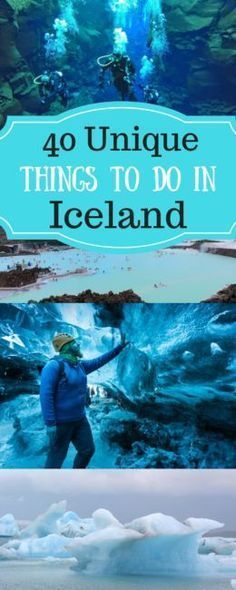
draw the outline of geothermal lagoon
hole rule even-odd
[[[117,292],[131,289],[146,302],[199,302],[212,296],[225,286],[232,283],[236,267],[235,258],[226,256],[199,251],[190,248],[184,249],[169,249],[140,254],[120,255],[92,253],[73,249],[43,251],[34,255],[1,256],[0,260],[2,272],[7,271],[21,264],[23,268],[31,267],[50,268],[51,272],[38,280],[36,284],[10,289],[0,289],[0,297],[2,301],[25,302],[30,300],[39,301],[50,296],[76,295],[87,288],[102,294],[110,291]],[[191,273],[191,281],[188,279]]]

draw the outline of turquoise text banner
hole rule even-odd
[[[235,153],[236,139],[235,120],[231,117],[188,117],[165,108],[141,103],[124,103],[118,102],[87,106],[55,116],[9,118],[0,133],[0,223],[10,240],[57,239],[72,246],[97,250],[123,252],[163,248],[188,240],[208,239],[215,240],[233,239],[236,233],[235,214],[236,186]]]

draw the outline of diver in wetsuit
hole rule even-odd
[[[157,104],[159,99],[159,93],[157,89],[154,85],[150,84],[145,84],[147,85],[143,87],[143,90],[144,102],[146,102],[150,104]]]
[[[134,91],[133,86],[135,74],[135,67],[128,55],[120,52],[114,52],[109,55],[104,57],[108,58],[107,62],[103,62],[103,56],[100,58],[98,58],[98,64],[101,68],[100,71],[99,84],[100,88],[104,88],[106,72],[110,70],[114,86],[117,90],[121,97],[122,101],[126,100],[137,101]]]
[[[56,70],[51,72],[47,71],[35,78],[35,84],[39,85],[40,90],[41,102],[45,105],[51,105],[58,97],[65,108],[67,106],[69,94],[67,84],[62,72]]]

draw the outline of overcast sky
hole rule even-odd
[[[119,518],[125,522],[135,517],[154,512],[161,512],[172,515],[181,520],[191,516],[212,518],[224,522],[227,530],[236,530],[236,513],[235,508],[236,486],[236,470],[130,470],[90,470],[82,472],[67,470],[56,471],[38,470],[0,470],[0,515],[11,512],[19,519],[30,519],[42,512],[53,502],[66,499],[68,503],[68,509],[75,510],[81,517],[90,516],[93,511],[100,507],[109,509]]]

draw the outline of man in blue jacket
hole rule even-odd
[[[49,469],[57,469],[61,467],[66,457],[70,443],[72,442],[77,451],[73,468],[86,468],[94,453],[95,449],[91,428],[86,416],[85,410],[88,397],[87,384],[87,375],[103,366],[116,357],[128,344],[123,338],[120,344],[112,350],[92,360],[83,360],[80,346],[76,339],[71,335],[63,333],[55,336],[52,341],[55,350],[59,355],[47,363],[43,369],[41,377],[40,398],[43,416],[47,429],[49,440],[49,449],[45,467]]]

